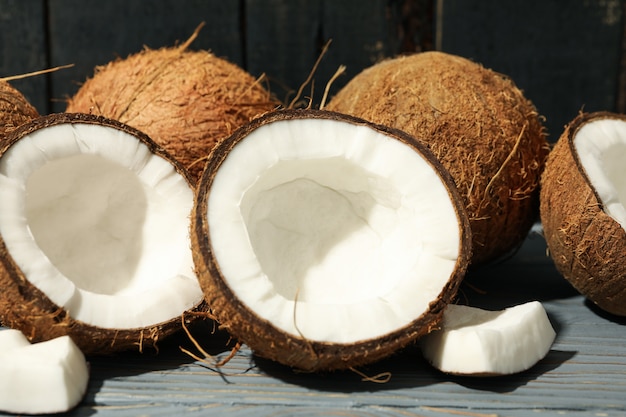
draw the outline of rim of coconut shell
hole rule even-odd
[[[51,300],[45,293],[30,282],[9,252],[4,238],[0,233],[0,288],[0,321],[2,325],[21,330],[32,343],[53,339],[60,336],[69,335],[85,355],[99,355],[132,349],[142,351],[147,348],[158,349],[157,343],[164,338],[180,330],[183,324],[195,320],[200,315],[184,313],[206,311],[204,300],[200,299],[194,306],[183,313],[164,321],[143,327],[119,329],[99,327],[73,318],[69,312]],[[167,161],[193,191],[193,186],[188,172],[162,148],[142,132],[118,121],[99,116],[77,113],[60,113],[38,117],[12,131],[0,147],[0,160],[7,151],[24,137],[43,128],[64,124],[90,124],[112,128],[134,137],[153,154]]]
[[[219,144],[211,154],[197,188],[196,201],[192,215],[192,244],[196,268],[209,307],[222,327],[241,342],[249,346],[257,355],[303,371],[312,372],[348,369],[376,361],[388,356],[436,328],[442,318],[444,309],[455,297],[471,258],[471,232],[465,207],[450,175],[429,150],[411,136],[401,131],[350,116],[329,111],[312,109],[280,109],[262,116],[243,126]],[[300,337],[288,333],[261,317],[237,297],[233,289],[226,283],[220,266],[215,258],[207,213],[209,196],[216,173],[235,146],[257,129],[272,123],[299,119],[315,119],[332,120],[366,127],[411,147],[423,157],[437,173],[447,190],[458,219],[460,245],[454,271],[436,299],[431,301],[427,310],[409,324],[383,335],[354,343],[340,343],[309,340],[300,333]]]
[[[626,276],[626,267],[614,260],[623,258],[623,251],[626,246],[626,232],[617,220],[607,213],[602,199],[594,186],[582,162],[575,144],[575,139],[581,128],[591,123],[606,120],[626,121],[626,115],[603,111],[581,113],[568,124],[549,156],[541,181],[541,201],[540,212],[544,235],[551,256],[558,270],[576,290],[601,309],[611,314],[622,316],[626,316],[626,286],[623,281]]]

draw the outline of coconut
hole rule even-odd
[[[87,390],[89,379],[89,366],[83,354],[69,336],[63,336],[43,342],[31,345],[23,334],[17,330],[8,329],[0,331],[0,370],[3,377],[0,381],[0,411],[16,414],[49,414],[66,412],[78,405]]]
[[[17,127],[39,116],[37,111],[20,92],[5,81],[0,79],[0,140]]]
[[[217,141],[229,135],[237,128],[258,115],[275,108],[277,104],[257,79],[236,65],[207,51],[192,51],[187,49],[194,37],[179,47],[168,47],[155,50],[148,49],[96,68],[93,77],[87,80],[69,101],[65,111],[100,115],[123,122],[144,132],[176,158],[190,172],[192,179],[196,182],[204,165],[206,157]]]
[[[436,327],[445,306],[454,298],[470,257],[471,239],[467,215],[452,179],[430,151],[406,133],[333,112],[300,109],[273,111],[240,128],[213,150],[198,186],[192,219],[192,244],[196,270],[208,304],[222,327],[259,355],[303,371],[318,371],[351,368],[384,358]]]
[[[140,350],[155,346],[158,340],[180,329],[182,316],[189,311],[203,307],[203,295],[194,271],[190,247],[189,218],[193,205],[193,187],[184,168],[145,134],[119,122],[91,115],[77,114],[55,114],[34,119],[11,132],[0,148],[0,286],[0,319],[4,325],[20,330],[34,343],[68,334],[85,354],[96,354],[131,348]]]
[[[545,310],[539,301],[532,301],[516,305],[497,311],[486,310],[471,306],[451,304],[446,307],[441,327],[422,338],[420,344],[425,358],[436,368],[443,372],[456,375],[483,376],[494,376],[514,374],[528,370],[547,355],[555,339],[556,335]]]
[[[542,179],[540,212],[545,237],[550,255],[560,273],[582,294],[602,309],[615,315],[626,316],[626,265],[622,259],[626,248],[626,187],[624,163],[626,156],[626,115],[604,112],[582,113],[569,123],[549,156]]]
[[[473,240],[473,264],[485,263],[502,256],[519,246],[538,217],[538,182],[549,148],[540,117],[533,105],[516,86],[511,79],[464,58],[440,52],[425,52],[384,61],[364,70],[347,83],[329,103],[326,109],[344,113],[403,130],[426,143],[453,177],[462,196],[470,218]]]

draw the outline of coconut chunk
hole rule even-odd
[[[224,326],[261,354],[295,366],[309,368],[350,366],[349,356],[356,351],[361,360],[375,358],[388,348],[384,344],[401,345],[414,338],[439,317],[438,301],[449,299],[456,292],[458,276],[464,272],[467,250],[465,214],[449,176],[431,155],[410,137],[369,124],[361,120],[328,112],[306,111],[285,111],[274,113],[241,130],[215,151],[203,177],[194,217],[194,253],[200,280],[211,307]],[[319,359],[325,354],[312,352],[310,343],[318,343],[320,349],[333,351],[324,359]],[[283,340],[294,345],[281,352]],[[366,352],[379,343],[378,352]]]
[[[44,342],[31,344],[19,330],[9,329],[0,331],[0,397],[0,410],[11,413],[28,414],[44,414],[64,412],[74,408],[82,399],[86,391],[89,378],[89,367],[83,354],[69,336],[63,336]]]
[[[441,329],[432,332],[421,340],[421,345],[424,356],[434,367],[446,373],[465,375],[500,375],[517,373],[528,369],[545,357],[553,343],[556,334],[542,305],[537,300],[523,304],[514,306],[500,311],[490,311],[468,306],[451,304],[445,308]]]
[[[189,217],[193,204],[193,189],[185,171],[143,134],[118,122],[93,116],[64,114],[42,117],[14,132],[0,155],[0,241],[13,265],[2,274],[6,287],[14,287],[22,279],[29,285],[29,291],[6,292],[0,297],[3,322],[41,340],[64,334],[73,334],[81,349],[89,352],[109,349],[129,337],[128,343],[141,347],[144,340],[157,340],[167,322],[180,322],[180,315],[203,302],[203,295],[193,268],[189,231]],[[75,326],[52,317],[63,311]],[[38,315],[47,316],[53,321],[47,326]],[[30,311],[29,303],[37,305],[41,311]]]

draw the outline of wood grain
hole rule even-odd
[[[622,35],[624,31],[624,0],[586,1],[565,3],[554,0],[547,1],[537,0],[508,2],[506,8],[497,0],[438,0],[438,38],[436,42],[440,50],[465,56],[499,72],[510,76],[535,104],[541,114],[545,116],[551,140],[555,141],[562,132],[564,125],[571,120],[582,110],[588,111],[611,110],[615,109],[618,93],[618,79],[622,49]]]
[[[45,15],[45,0],[30,0],[26,2],[19,0],[0,0],[0,78],[21,75],[49,68],[49,64],[47,60]],[[49,112],[48,87],[48,77],[44,75],[39,75],[9,82],[18,89],[41,114]]]
[[[270,83],[271,91],[283,102],[288,104],[294,97],[301,84],[305,82],[321,50],[322,42],[318,35],[321,22],[322,2],[303,0],[246,0],[244,8],[245,17],[246,67],[255,76],[265,74]]]

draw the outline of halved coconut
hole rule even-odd
[[[626,251],[626,141],[626,116],[607,112],[582,113],[568,125],[549,156],[542,179],[541,200],[541,219],[548,248],[557,268],[576,289],[607,312],[626,317],[626,263],[623,256]]]
[[[193,269],[189,231],[189,217],[193,204],[193,191],[186,171],[144,134],[118,122],[84,114],[58,114],[38,118],[13,131],[0,149],[0,289],[0,319],[3,324],[21,330],[32,341],[41,341],[68,334],[86,354],[154,345],[158,339],[180,328],[181,314],[202,304],[203,295]]]
[[[21,92],[14,88],[7,82],[0,79],[0,139],[4,138],[8,133],[23,124],[39,116],[37,111],[28,101]]]
[[[450,304],[445,309],[441,329],[432,332],[423,338],[420,343],[425,358],[436,368],[443,372],[458,375],[491,376],[512,374],[528,370],[547,355],[555,339],[556,335],[545,310],[539,301],[533,301],[517,305],[498,311],[485,310],[470,306]]]
[[[222,326],[261,356],[307,371],[348,368],[377,360],[388,355],[436,327],[445,306],[453,299],[467,266],[471,239],[467,216],[451,178],[431,153],[407,134],[344,115],[316,110],[283,110],[268,114],[248,124],[217,146],[210,158],[198,187],[192,222],[192,241],[197,272],[208,303]]]
[[[470,220],[473,239],[473,264],[486,263],[502,256],[519,247],[538,217],[539,193],[539,180],[549,149],[541,119],[535,107],[511,79],[462,57],[436,51],[429,51],[382,61],[358,74],[332,98],[326,109],[348,114],[402,130],[425,142],[453,177],[465,204]]]

